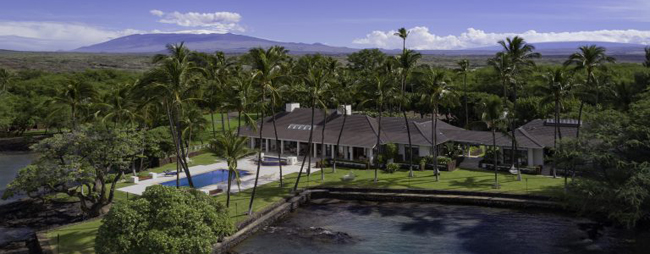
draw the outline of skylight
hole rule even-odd
[[[296,124],[290,124],[287,128],[287,129],[300,130],[311,130],[311,126],[310,125]]]

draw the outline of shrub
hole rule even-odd
[[[493,147],[489,146],[490,147],[487,147],[484,157],[483,157],[486,163],[493,163],[494,157],[494,151]],[[499,162],[502,162],[503,160],[502,155],[499,147],[496,148],[497,158]]]
[[[96,253],[208,253],[212,252],[212,246],[218,239],[231,234],[236,230],[234,224],[230,219],[224,206],[209,196],[199,191],[191,189],[180,190],[173,188],[159,185],[155,185],[148,188],[139,199],[116,203],[104,218],[95,242]]]
[[[397,171],[400,167],[397,163],[388,163],[384,171],[391,174]]]
[[[424,171],[427,163],[427,159],[428,158],[424,157],[422,159],[421,157],[419,164],[421,172],[423,169]]]
[[[398,149],[396,144],[392,143],[389,143],[385,145],[384,154],[386,160],[394,159],[392,160],[394,160],[397,155]]]
[[[375,165],[381,165],[385,163],[384,156],[380,154],[378,155],[374,158],[374,161]]]
[[[452,161],[452,159],[448,157],[443,156],[439,156],[438,159],[438,164],[443,164],[445,165]]]

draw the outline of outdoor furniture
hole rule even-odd
[[[158,173],[154,172],[150,172],[149,174],[152,180],[153,179],[157,179],[158,175]]]
[[[221,189],[213,189],[215,190],[210,190],[208,191],[208,195],[213,196],[215,196],[223,192],[223,190]]]
[[[342,181],[346,181],[345,182],[354,180],[356,176],[354,174],[350,173],[347,174],[342,177],[341,178]]]
[[[133,183],[138,183],[139,181],[139,177],[137,176],[130,176],[130,182]]]
[[[297,157],[295,156],[291,156],[287,157],[286,161],[287,165],[295,165],[297,162]]]
[[[175,171],[167,170],[163,172],[165,176],[174,176],[178,173]]]

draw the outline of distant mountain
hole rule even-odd
[[[352,48],[330,46],[318,43],[311,44],[273,41],[249,36],[227,33],[225,34],[138,34],[121,37],[101,43],[79,48],[74,52],[109,53],[154,53],[165,52],[165,45],[183,42],[190,49],[203,52],[223,51],[227,53],[243,53],[254,47],[269,47],[275,45],[283,46],[294,54],[322,53],[327,54],[347,54],[360,50]],[[553,42],[531,43],[536,46],[536,51],[546,55],[568,55],[576,51],[579,46],[595,44],[607,48],[609,55],[638,55],[643,54],[644,45],[636,44],[605,42],[583,41],[575,42]],[[456,50],[419,50],[422,54],[435,55],[461,56],[482,55],[492,55],[496,52],[501,50],[500,46],[485,47]],[[401,50],[381,50],[389,54],[399,54]]]
[[[204,52],[223,51],[229,53],[235,53],[244,52],[253,47],[269,47],[275,45],[283,46],[293,53],[315,53],[317,52],[335,54],[344,53],[350,53],[357,50],[352,48],[328,46],[320,43],[310,44],[272,41],[248,36],[227,33],[225,34],[138,34],[121,37],[101,43],[79,48],[73,51],[80,52],[107,53],[148,53],[161,52],[165,51],[165,45],[184,42],[187,47],[193,50]]]

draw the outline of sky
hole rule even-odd
[[[358,48],[401,48],[401,40],[392,33],[403,26],[411,31],[406,45],[415,49],[458,49],[490,46],[507,36],[522,35],[529,42],[568,41],[600,41],[634,43],[650,45],[650,0],[450,0],[372,0],[328,0],[324,1],[292,0],[261,1],[227,0],[168,1],[164,0],[22,0],[4,2],[0,12],[0,48],[19,50],[41,50],[46,51],[69,50],[132,34],[143,33],[233,33],[286,42],[323,43],[328,45]]]

